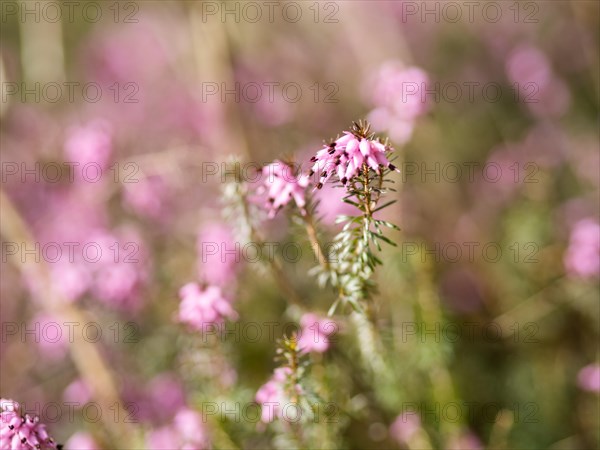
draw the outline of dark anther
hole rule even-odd
[[[22,444],[26,443],[27,439],[26,438],[22,438],[21,441],[21,443],[24,443]]]
[[[317,161],[317,157],[316,156],[312,156],[314,157],[311,157],[310,161],[312,162],[316,162]]]
[[[338,144],[334,141],[332,141],[329,145],[330,148],[333,148]]]
[[[315,175],[314,174],[314,170],[311,169],[309,172],[309,176]]]
[[[14,425],[9,425],[9,429],[12,430],[14,429]]]
[[[390,163],[388,166],[389,169],[393,171],[397,170],[396,169],[396,167],[392,164]]]
[[[347,182],[347,178],[345,177],[344,176],[341,180],[341,181],[344,186]]]
[[[317,185],[317,189],[321,189],[323,187],[323,183],[319,182]]]
[[[326,177],[327,175],[327,171],[323,171],[321,175],[321,177]]]
[[[335,148],[330,148],[330,150],[328,152],[329,155],[333,154],[335,152]]]
[[[273,197],[269,197],[268,201],[271,203],[273,203],[275,199]]]

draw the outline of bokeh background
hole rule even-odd
[[[235,331],[215,347],[177,322],[178,288],[220,268],[203,263],[201,242],[219,241],[236,225],[223,220],[221,196],[233,157],[256,168],[279,158],[307,166],[311,153],[361,118],[369,118],[375,131],[390,137],[397,154],[396,202],[384,215],[402,229],[391,236],[399,246],[384,248],[373,306],[395,382],[368,383],[355,366],[354,338],[343,309],[336,313],[340,336],[325,355],[314,357],[313,376],[336,408],[332,423],[321,426],[318,448],[421,448],[590,449],[599,447],[599,270],[599,4],[593,1],[471,2],[338,1],[332,2],[207,2],[195,1],[87,2],[2,2],[0,47],[2,200],[0,392],[39,413],[58,443],[72,439],[70,448],[117,448],[149,448],[147,435],[169,425],[181,407],[201,408],[207,402],[247,404],[273,371],[276,344],[263,327],[259,340]],[[275,322],[278,338],[287,322],[288,298],[271,276],[243,257],[233,268],[238,324]],[[305,256],[282,267],[307,308],[324,316],[335,297],[306,273],[314,264],[305,235],[282,212],[263,226],[269,241],[299,243]],[[275,425],[266,427],[240,417],[215,415],[202,425],[214,448],[271,448],[288,446]],[[325,241],[336,233],[335,215],[346,210],[337,191],[320,190],[320,230]],[[43,324],[76,322],[74,343],[55,334]],[[67,402],[102,404],[102,418],[77,406],[70,417]],[[394,421],[405,412],[416,412],[409,421]],[[91,263],[96,247],[103,249],[103,258]],[[118,399],[127,403],[127,413],[112,405]],[[80,250],[88,242],[96,244],[85,256]]]

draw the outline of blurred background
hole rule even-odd
[[[396,151],[395,204],[382,215],[402,229],[390,235],[399,245],[383,249],[373,310],[393,379],[371,384],[353,364],[356,352],[346,310],[335,313],[341,329],[329,352],[312,357],[314,382],[335,407],[331,423],[321,424],[312,448],[590,449],[599,447],[600,226],[599,221],[599,5],[596,1],[482,2],[392,1],[238,2],[168,1],[119,2],[1,1],[0,62],[2,97],[0,108],[2,251],[1,278],[1,393],[40,415],[54,438],[69,448],[172,448],[147,440],[171,423],[184,406],[205,413],[205,404],[248,404],[273,371],[276,343],[263,324],[275,323],[275,338],[284,333],[288,300],[275,281],[244,256],[223,266],[202,256],[204,242],[235,242],[235,224],[222,218],[222,189],[232,172],[232,156],[245,163],[249,173],[275,159],[294,161],[307,171],[311,154],[359,119],[368,119],[380,136],[389,136]],[[179,287],[209,277],[225,277],[240,324],[259,323],[260,338],[252,339],[238,329],[214,345],[177,322]],[[335,297],[306,273],[315,263],[303,230],[288,222],[283,211],[263,226],[268,241],[299,244],[302,258],[284,258],[283,270],[307,308],[324,316]],[[239,411],[228,416],[213,413],[198,431],[217,448],[289,448],[280,429],[240,417]],[[348,211],[337,191],[326,188],[316,194],[320,204],[318,229],[326,243],[339,231],[333,218]],[[101,415],[83,406],[96,401]]]

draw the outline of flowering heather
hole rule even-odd
[[[273,421],[277,418],[283,418],[284,408],[291,403],[291,398],[288,392],[288,388],[293,371],[288,367],[280,367],[275,370],[273,375],[269,381],[260,387],[256,394],[255,399],[262,407],[261,422],[268,423]],[[301,392],[300,385],[295,385],[292,389]]]
[[[583,219],[575,224],[570,237],[569,246],[564,257],[564,263],[568,274],[574,277],[588,278],[600,276],[600,224],[592,219]]]
[[[386,153],[390,152],[391,148],[372,138],[367,128],[362,134],[346,131],[343,136],[332,142],[317,152],[315,156],[311,158],[312,166],[309,177],[317,174],[319,181],[316,186],[319,190],[332,176],[336,174],[340,182],[345,185],[361,173],[366,166],[379,174],[384,167],[393,170],[397,170],[395,166],[388,161]]]
[[[179,294],[181,301],[179,308],[179,321],[187,324],[199,331],[204,331],[208,325],[221,323],[226,319],[237,319],[237,314],[232,308],[229,301],[224,297],[220,288],[216,286],[209,286],[205,288],[201,288],[198,284],[192,283],[188,283],[180,289]]]
[[[0,448],[4,449],[17,450],[54,449],[58,448],[53,439],[48,435],[45,425],[39,422],[39,417],[28,414],[22,415],[19,403],[8,399],[0,399],[1,420],[0,429]]]
[[[410,138],[416,125],[416,119],[427,111],[426,92],[430,84],[428,75],[423,69],[416,67],[404,67],[399,61],[389,61],[381,66],[367,85],[368,98],[376,107],[366,116],[376,130],[387,132],[392,140],[400,144],[406,143]]]
[[[278,211],[293,200],[298,208],[303,211],[306,204],[305,195],[305,190],[308,185],[308,179],[303,176],[295,176],[291,166],[277,160],[262,169],[262,175],[263,187],[260,192],[266,192],[267,200],[265,207],[269,212],[269,218],[273,218]]]
[[[183,408],[175,416],[171,424],[154,430],[149,434],[146,440],[146,448],[154,450],[201,450],[209,448],[208,439],[205,429],[205,424],[200,414],[188,408]]]
[[[330,338],[337,330],[336,324],[330,319],[321,318],[311,312],[303,315],[300,321],[302,329],[298,341],[298,347],[301,352],[310,352],[323,353],[330,347]]]
[[[103,120],[95,120],[84,125],[73,127],[68,130],[67,138],[64,145],[65,151],[65,159],[70,163],[76,163],[80,165],[75,168],[75,174],[83,174],[87,176],[82,170],[83,166],[91,164],[104,170],[108,165],[112,154],[112,140],[111,127],[109,123]],[[98,174],[94,173],[93,177],[95,178]]]
[[[577,379],[580,388],[590,392],[600,393],[600,364],[591,364],[586,366],[579,371]]]
[[[240,260],[239,244],[235,243],[235,238],[233,233],[229,226],[224,222],[213,222],[202,225],[198,235],[196,243],[198,266],[198,274],[199,278],[208,284],[216,285],[222,287],[229,286],[235,282]]]
[[[3,399],[0,449],[61,448],[46,433],[69,449],[236,449],[253,450],[393,448],[415,450],[600,449],[599,419],[600,263],[600,166],[598,1],[453,2],[389,1],[240,2],[172,0],[107,2],[2,2],[0,38],[0,304],[0,381]]]

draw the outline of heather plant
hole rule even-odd
[[[416,450],[585,449],[598,447],[600,241],[598,155],[598,4],[593,2],[213,2],[204,0],[160,2],[0,2],[0,245],[3,253],[0,268],[0,449],[335,449],[392,448]]]

